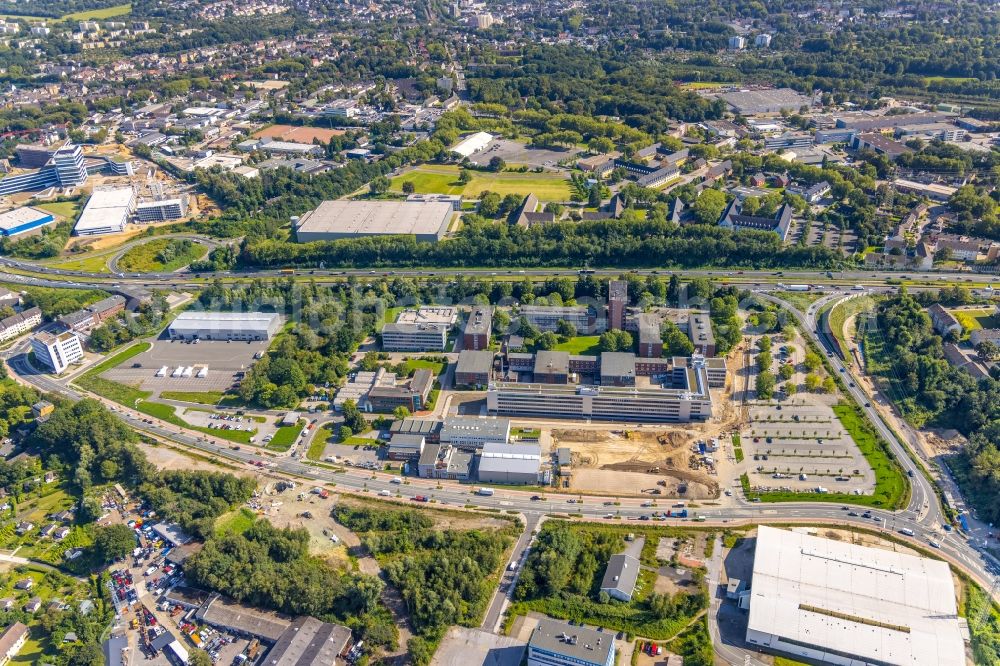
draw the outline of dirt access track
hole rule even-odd
[[[558,429],[552,431],[553,446],[571,448],[574,466],[570,489],[581,492],[610,493],[620,495],[654,494],[653,490],[658,489],[663,496],[703,499],[719,497],[719,485],[712,476],[689,470],[692,444],[706,435],[698,429],[677,428],[668,430],[610,430]]]

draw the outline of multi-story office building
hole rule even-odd
[[[614,280],[609,283],[608,316],[608,329],[623,330],[625,322],[625,309],[628,303],[627,290],[628,283],[623,280]]]
[[[442,351],[446,349],[448,333],[457,320],[457,310],[452,307],[441,307],[429,306],[401,312],[395,323],[385,324],[381,331],[383,350],[388,351]]]
[[[688,334],[690,339],[694,346],[696,352],[704,356],[714,356],[716,352],[716,345],[709,312],[697,312],[690,315],[688,323]]]
[[[650,313],[641,313],[636,318],[636,328],[638,333],[639,349],[639,356],[646,358],[658,358],[662,356],[663,346],[661,331],[661,320],[657,315]]]
[[[427,402],[433,387],[434,375],[428,368],[417,369],[408,385],[381,385],[373,387],[368,393],[367,402],[373,412],[390,412],[399,407],[404,407],[411,412],[421,411]]]
[[[70,330],[59,333],[41,332],[32,338],[31,343],[36,360],[50,369],[55,373],[59,374],[66,370],[70,365],[83,357],[83,350],[79,336]]]
[[[613,632],[599,632],[593,629],[556,620],[544,619],[539,621],[531,636],[528,645],[527,666],[610,666],[615,663],[616,647]]]
[[[482,351],[462,350],[459,355],[455,373],[455,384],[459,386],[473,387],[480,386],[487,386],[492,376],[494,364],[494,353],[488,350]]]
[[[41,190],[51,187],[75,187],[85,184],[87,177],[82,148],[68,142],[61,147],[53,151],[50,158],[37,170],[11,175],[0,180],[0,195],[7,195],[25,191]],[[37,163],[41,158],[42,149],[26,152],[29,163]]]
[[[63,187],[78,186],[84,184],[87,178],[87,172],[81,147],[68,142],[54,152],[52,162],[56,172],[59,185]]]
[[[463,331],[463,349],[475,351],[489,349],[492,323],[492,309],[488,306],[475,306],[470,313]]]
[[[727,378],[728,371],[725,358],[705,358],[699,355],[695,355],[691,357],[673,357],[672,362],[673,373],[672,377],[676,386],[678,382],[687,381],[681,375],[691,371],[698,364],[703,364],[705,369],[709,388],[724,388]]]
[[[545,418],[593,419],[610,421],[681,422],[707,420],[713,414],[713,400],[709,390],[708,376],[703,362],[693,362],[693,366],[675,378],[674,388],[639,388],[633,387],[501,382],[491,383],[487,393],[487,408],[490,414],[512,416],[529,416]]]
[[[382,346],[385,351],[444,351],[447,345],[447,335],[450,327],[442,324],[407,324],[392,323],[384,325],[381,332]]]

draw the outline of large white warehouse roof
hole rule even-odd
[[[303,215],[296,230],[298,242],[339,239],[366,236],[395,235],[414,235],[419,240],[432,242],[441,239],[447,231],[454,210],[451,204],[442,202],[360,201],[335,200],[323,202],[314,210]]]
[[[846,658],[896,665],[964,666],[965,662],[963,639],[957,614],[956,595],[949,566],[941,561],[848,543],[760,525],[758,531],[751,588],[748,641],[784,650],[780,643],[800,649],[815,648],[814,658],[840,663]]]
[[[123,230],[135,206],[135,191],[130,187],[103,190],[95,190],[88,201],[74,228],[74,233],[78,235],[89,235],[119,232]]]
[[[463,157],[468,157],[477,152],[481,151],[495,138],[489,133],[479,131],[467,137],[450,150],[456,153]]]

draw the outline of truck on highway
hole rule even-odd
[[[915,534],[913,530],[909,528],[902,528],[898,531],[902,534],[906,536],[913,537]]]
[[[811,290],[811,285],[797,284],[791,284],[786,287],[786,291],[801,292],[807,292]]]
[[[483,487],[478,489],[477,494],[481,496],[493,496],[495,493],[494,489],[490,488]]]
[[[687,509],[670,509],[665,512],[666,517],[686,518],[688,515]]]

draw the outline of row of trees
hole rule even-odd
[[[301,244],[272,239],[249,242],[243,248],[240,262],[248,266],[273,267],[296,266],[395,267],[436,265],[442,267],[485,266],[500,267],[581,265],[635,267],[665,266],[694,267],[712,265],[731,266],[831,268],[842,260],[838,253],[823,247],[783,247],[780,238],[772,232],[751,230],[732,231],[708,224],[678,227],[663,220],[630,221],[602,220],[579,222],[559,222],[527,228],[497,224],[474,215],[466,215],[462,229],[453,237],[437,243],[419,243],[412,236],[372,237]]]

